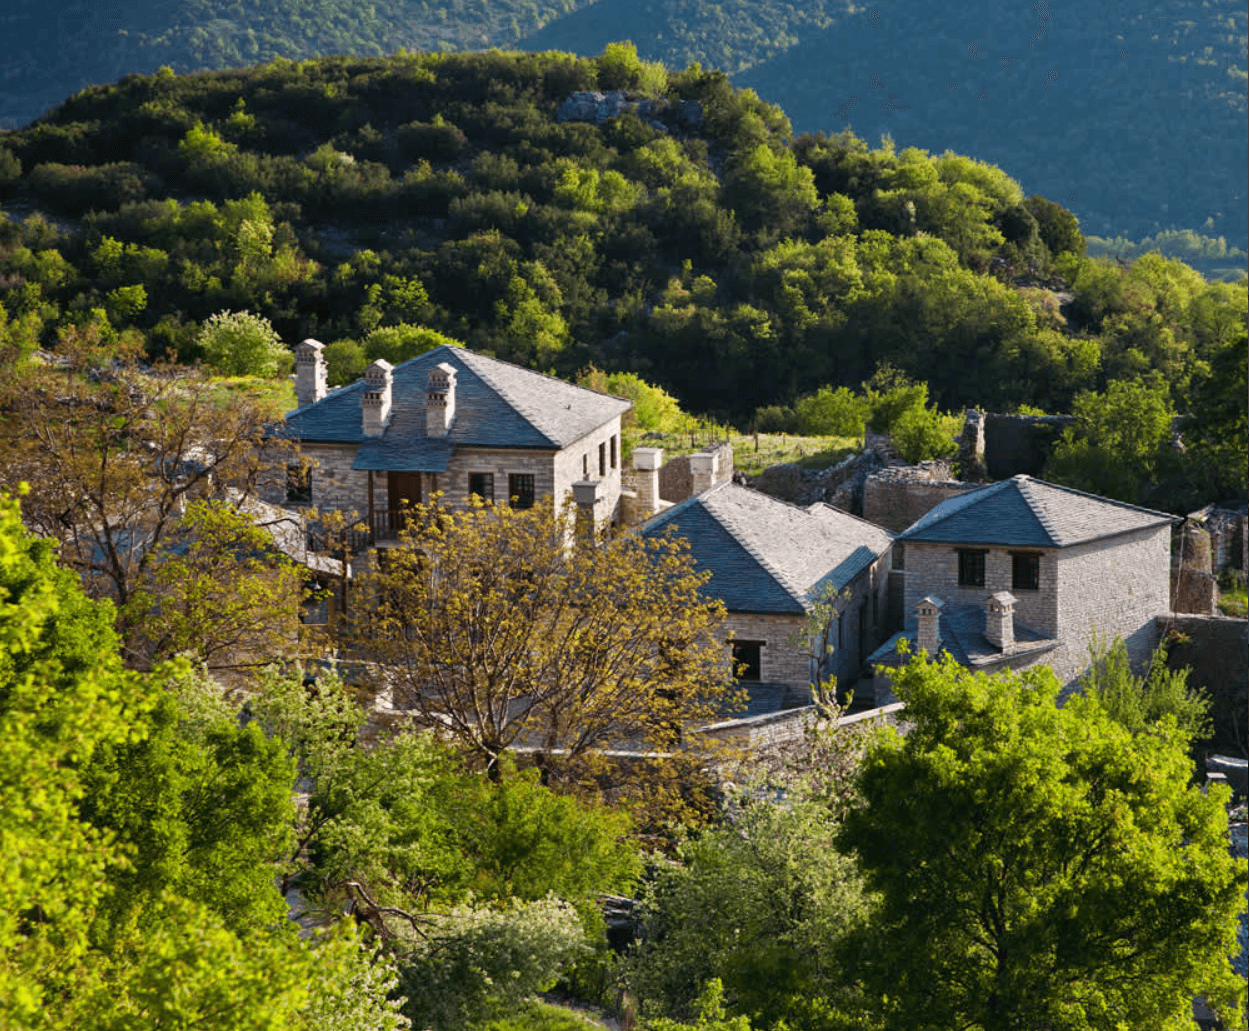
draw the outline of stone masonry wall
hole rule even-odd
[[[312,490],[312,503],[319,508],[346,511],[355,510],[364,515],[368,511],[368,472],[352,469],[357,450],[355,445],[342,445],[307,443],[302,446],[302,453],[317,463],[311,472]],[[385,496],[385,477],[382,477],[381,498]],[[375,484],[375,504],[377,497]]]
[[[909,629],[917,628],[916,604],[925,596],[931,595],[941,600],[948,610],[970,604],[983,607],[989,596],[1005,589],[1016,597],[1015,613],[1019,621],[1031,628],[1048,636],[1058,636],[1059,624],[1057,598],[1060,582],[1057,572],[1059,558],[1057,551],[1040,551],[1039,589],[1032,592],[1012,587],[1012,548],[989,547],[985,559],[984,587],[967,587],[958,585],[958,553],[953,545],[906,541],[905,551],[904,626]]]
[[[1061,431],[1073,422],[1072,416],[1028,416],[986,413],[984,423],[984,461],[989,479],[995,481],[1009,478],[1020,473],[1040,477]]]
[[[760,615],[730,613],[723,624],[726,641],[730,630],[735,640],[757,641],[764,642],[761,651],[761,681],[788,684],[801,687],[810,684],[810,663],[807,649],[800,645],[790,644],[789,636],[802,630],[805,624],[803,618],[798,616]],[[732,653],[726,648],[726,662]]]
[[[600,482],[595,512],[595,526],[600,529],[619,520],[622,483],[623,452],[620,434],[620,419],[616,418],[560,451],[555,457],[553,489],[558,503],[569,493],[573,484],[587,478]],[[604,464],[600,473],[600,445],[603,445]],[[615,438],[615,464],[612,463],[612,442]]]
[[[863,518],[894,532],[901,532],[937,505],[979,485],[956,481],[927,479],[923,473],[911,468],[886,468],[867,477],[863,486]]]
[[[1058,566],[1058,635],[1067,645],[1054,654],[1049,663],[1065,682],[1085,671],[1094,626],[1104,636],[1123,638],[1134,666],[1144,664],[1158,641],[1154,618],[1169,611],[1170,526],[1165,525],[1065,549]]]

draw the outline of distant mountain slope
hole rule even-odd
[[[873,143],[888,133],[899,147],[916,146],[937,153],[949,149],[998,164],[1030,189],[1066,202],[1087,232],[1140,239],[1166,229],[1189,228],[1243,249],[1249,244],[1247,85],[1249,38],[1245,5],[1237,0],[1108,0],[1076,8],[1045,4],[874,4],[870,10],[847,3],[720,3],[725,18],[719,37],[707,27],[708,4],[689,0],[654,0],[637,6],[593,3],[521,40],[525,50],[554,47],[592,56],[611,40],[632,39],[643,58],[677,64],[696,59],[734,73],[733,82],[784,108],[797,132],[852,130]],[[752,42],[765,19],[779,33],[798,34],[801,42],[769,49]],[[715,49],[726,41],[730,52],[715,60]],[[848,120],[835,114],[849,103]]]
[[[1247,82],[1249,19],[1243,0],[1107,0],[1078,7],[1055,3],[909,5],[873,0],[871,8],[840,0],[640,0],[630,3],[587,0],[395,0],[385,4],[353,0],[133,0],[124,5],[54,0],[0,11],[0,128],[20,125],[84,86],[167,65],[179,72],[333,53],[378,55],[406,49],[560,49],[591,57],[612,41],[632,39],[642,57],[680,68],[693,61],[722,70],[785,110],[797,132],[852,130],[873,142],[888,132],[898,146],[969,154],[999,164],[1029,188],[1068,203],[1089,234],[1137,240],[1168,230],[1191,230],[1249,248]]]
[[[521,36],[577,9],[587,0],[445,0],[433,3],[409,0],[248,0],[128,0],[124,3],[97,3],[92,0],[50,0],[48,3],[0,4],[0,128],[16,128],[88,85],[109,83],[131,73],[152,73],[164,64],[180,72],[248,65],[278,57],[301,59],[331,54],[382,56],[405,48],[417,50],[472,50],[498,46],[514,46]]]

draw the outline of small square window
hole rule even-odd
[[[985,582],[985,550],[959,549],[957,553],[959,562],[958,579],[959,586],[983,587]]]
[[[1012,552],[1012,589],[1021,590],[1039,590],[1039,567],[1040,557],[1039,553]]]
[[[534,491],[534,476],[530,474],[510,474],[509,479],[509,497],[512,508],[527,509],[533,507],[535,498]]]
[[[764,642],[754,641],[733,641],[732,647],[734,674],[739,681],[761,681],[761,652]]]
[[[492,503],[494,499],[494,478],[492,473],[469,473],[469,494],[478,496],[487,503]]]
[[[296,505],[312,503],[312,469],[310,465],[292,464],[286,467],[286,503]]]

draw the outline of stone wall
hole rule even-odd
[[[1189,521],[1180,536],[1180,546],[1172,561],[1170,592],[1170,611],[1183,613],[1214,614],[1217,601],[1217,582],[1212,570],[1211,535],[1197,523]]]
[[[694,477],[691,467],[692,455],[670,457],[660,469],[660,499],[676,504],[686,500],[694,495]],[[715,456],[712,486],[729,481],[734,474],[734,458],[732,444],[728,442],[712,443],[704,448],[697,454],[704,455],[711,454]]]
[[[1054,653],[1049,663],[1064,681],[1070,681],[1088,668],[1088,650],[1094,626],[1102,635],[1124,638],[1132,662],[1138,668],[1147,662],[1157,642],[1155,618],[1169,611],[1170,525],[1164,525],[1065,549],[1058,565],[1058,635],[1067,645]]]
[[[810,685],[810,663],[808,649],[803,645],[790,643],[790,636],[803,630],[805,623],[802,616],[758,615],[730,613],[724,623],[725,639],[731,631],[735,641],[761,641],[761,681],[801,686]],[[732,653],[726,648],[726,663]]]
[[[1172,633],[1166,662],[1171,669],[1190,668],[1188,686],[1205,689],[1211,694],[1214,735],[1206,744],[1210,752],[1249,757],[1249,621],[1229,617],[1168,614],[1155,620],[1159,639]]]
[[[751,751],[794,742],[802,739],[808,729],[819,721],[819,709],[812,705],[753,717],[723,721],[698,728],[695,733]]]
[[[986,413],[984,419],[984,461],[989,479],[995,481],[1009,478],[1020,473],[1040,477],[1056,442],[1063,429],[1075,420],[1070,416],[1029,416]]]
[[[918,467],[889,467],[870,474],[863,484],[863,518],[896,533],[903,531],[937,505],[979,485],[938,477],[945,470],[942,466]]]
[[[1008,591],[1016,597],[1015,616],[1021,623],[1048,636],[1058,636],[1059,623],[1058,602],[1059,578],[1058,571],[1059,553],[1054,550],[1026,549],[1040,553],[1039,588],[1032,591],[1014,588],[1011,548],[989,547],[985,556],[984,586],[980,587],[960,586],[958,582],[958,551],[953,545],[906,541],[905,549],[904,627],[914,630],[917,626],[916,605],[928,594],[940,599],[947,610],[969,605],[983,607],[990,596],[1000,591]]]

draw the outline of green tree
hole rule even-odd
[[[728,1010],[747,1016],[758,1027],[788,1026],[821,1029],[838,1027],[839,1011],[853,1008],[854,991],[844,973],[841,949],[848,937],[869,918],[870,905],[852,859],[829,846],[838,824],[830,808],[797,792],[782,804],[769,799],[737,800],[720,825],[681,847],[679,864],[662,866],[644,892],[643,940],[629,959],[626,977],[646,1013],[692,1019],[700,1012],[699,989],[714,979],[722,980]]]
[[[1098,699],[1106,713],[1134,734],[1156,728],[1165,718],[1171,718],[1190,746],[1197,739],[1209,736],[1213,728],[1210,716],[1211,701],[1206,691],[1187,687],[1189,667],[1176,670],[1168,668],[1166,648],[1161,646],[1152,653],[1147,671],[1139,676],[1133,674],[1126,645],[1120,637],[1109,643],[1096,637],[1090,648],[1090,666],[1080,683],[1085,693]]]
[[[290,649],[298,643],[302,630],[300,615],[306,571],[281,553],[271,533],[248,515],[224,501],[197,500],[189,503],[183,516],[156,555],[148,571],[149,580],[128,604],[127,621],[138,627],[152,659],[185,654],[213,669],[252,666],[272,658],[274,649]]]
[[[1073,405],[1074,424],[1064,430],[1045,469],[1047,480],[1132,503],[1142,503],[1163,472],[1168,461],[1174,412],[1165,385],[1155,386],[1140,380],[1110,382],[1104,394],[1087,391],[1077,395]]]
[[[363,615],[360,630],[381,660],[392,665],[395,703],[406,706],[417,724],[445,733],[472,759],[496,772],[504,751],[524,738],[542,750],[537,762],[549,771],[631,737],[660,747],[672,743],[683,722],[712,714],[729,685],[723,675],[723,644],[717,639],[724,607],[701,593],[702,582],[679,538],[648,539],[635,535],[586,542],[569,504],[557,511],[548,497],[529,509],[481,505],[462,512],[417,505],[408,523],[407,548],[394,549],[385,567],[370,579],[380,603]],[[580,547],[568,547],[581,534]]]
[[[199,339],[199,344],[208,363],[226,375],[274,377],[288,371],[291,356],[267,318],[243,311],[232,312],[224,311],[211,316],[203,325]]]
[[[1185,738],[1171,721],[1136,736],[1109,716],[1096,699],[1079,695],[1057,706],[1059,683],[1047,667],[992,676],[966,670],[948,657],[936,665],[917,655],[898,673],[895,690],[907,706],[908,734],[885,737],[868,756],[860,780],[865,804],[848,814],[838,841],[852,852],[883,905],[862,946],[871,955],[863,976],[880,1002],[884,1026],[917,1029],[1042,1027],[1056,1029],[1180,1028],[1190,1026],[1192,997],[1202,994],[1232,1027],[1244,1017],[1245,981],[1233,973],[1228,958],[1236,947],[1237,915],[1244,910],[1245,872],[1227,852],[1227,790],[1194,787]]]

